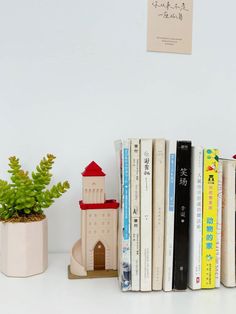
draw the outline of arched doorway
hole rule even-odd
[[[101,241],[98,241],[94,249],[94,270],[105,270],[105,247]]]

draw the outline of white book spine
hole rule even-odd
[[[192,147],[192,154],[191,177],[191,192],[190,203],[189,236],[190,245],[189,248],[189,263],[188,284],[190,288],[194,290],[201,289],[201,270],[202,248],[202,198],[203,176],[203,147]]]
[[[174,238],[174,220],[175,198],[175,187],[176,165],[176,141],[171,141],[166,143],[166,191],[165,200],[166,198],[165,207],[165,216],[164,239],[164,262],[163,285],[163,291],[172,291],[173,264],[173,260]]]
[[[165,139],[155,139],[153,145],[153,271],[152,290],[162,290],[163,272],[163,264],[164,242],[164,217],[165,195]]]
[[[130,164],[131,172],[131,228],[131,269],[132,287],[132,291],[140,291],[140,148],[139,139],[131,139],[131,160]]]
[[[152,291],[152,139],[142,139],[140,144],[141,154],[141,173],[140,171],[141,188],[140,192],[141,198],[141,291]]]
[[[216,249],[216,287],[218,288],[220,287],[220,283],[221,263],[221,237],[222,227],[221,229],[222,223],[222,179],[223,172],[222,174],[223,168],[222,160],[219,160],[218,169],[218,204],[217,223],[217,230]]]
[[[235,161],[231,160],[223,160],[223,177],[222,214],[222,243],[221,250],[221,283],[227,287],[235,287]]]

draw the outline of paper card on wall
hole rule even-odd
[[[192,50],[192,0],[148,0],[148,21],[147,44],[147,51],[154,51],[165,52],[182,53],[191,54]]]

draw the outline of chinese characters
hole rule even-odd
[[[159,16],[161,16],[166,19],[175,19],[181,21],[184,19],[184,13],[185,13],[189,11],[185,2],[178,1],[153,0],[152,5],[154,8],[159,10]]]
[[[181,168],[180,170],[179,185],[181,185],[186,187],[188,183],[188,169],[186,168]]]

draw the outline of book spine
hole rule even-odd
[[[163,291],[172,291],[173,264],[173,255],[174,233],[174,220],[175,198],[175,186],[176,164],[176,142],[166,142],[166,178],[165,213],[164,239],[164,262],[163,285]]]
[[[121,289],[122,287],[122,262],[123,258],[122,247],[122,233],[123,224],[122,219],[123,213],[123,209],[122,198],[123,200],[122,193],[122,141],[118,140],[113,144],[115,144],[116,164],[117,182],[116,186],[117,196],[117,200],[119,201],[118,220],[118,276]]]
[[[229,287],[235,287],[235,224],[235,161],[231,160],[223,160],[223,187],[222,218],[222,235],[221,268],[221,281],[224,286]]]
[[[217,223],[217,230],[216,249],[216,287],[219,288],[220,286],[220,282],[221,264],[221,235],[222,227],[221,229],[222,223],[222,183],[223,167],[222,160],[219,160],[218,169],[218,204]]]
[[[219,153],[217,149],[204,149],[204,155],[203,198],[203,214],[202,247],[202,273],[201,278],[202,284],[202,288],[215,288],[216,268],[216,247],[217,227],[218,195],[218,158]]]
[[[189,237],[190,242],[189,251],[189,267],[188,284],[190,288],[194,290],[201,289],[201,269],[202,247],[202,200],[203,168],[203,147],[192,147],[192,155],[191,178],[191,186],[190,209],[190,214],[189,225],[190,223],[189,232],[190,230]]]
[[[164,216],[165,194],[165,139],[155,139],[153,147],[153,265],[152,288],[154,290],[162,290],[163,272],[163,265],[164,243]]]
[[[190,193],[191,171],[191,141],[177,141],[176,169],[175,211],[174,236],[174,248],[173,271],[173,289],[180,290],[185,290],[187,287],[188,265],[189,247],[189,222],[190,200]]]
[[[141,198],[141,291],[151,291],[152,287],[152,140],[147,139],[143,139],[141,142],[141,172],[140,176],[141,182],[141,188],[140,192]]]
[[[129,140],[125,140],[127,141],[123,141],[122,154],[122,187],[123,197],[122,202],[123,206],[122,227],[122,253],[123,257],[122,264],[122,280],[121,285],[122,291],[127,291],[131,289],[131,266],[130,233],[130,144]]]
[[[132,291],[140,291],[140,148],[139,139],[131,139],[131,198],[131,265]]]

